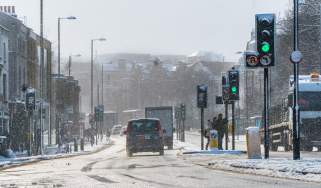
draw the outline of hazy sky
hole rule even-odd
[[[81,54],[84,56],[90,56],[90,40],[93,38],[106,37],[109,41],[102,43],[97,43],[96,48],[99,53],[122,52],[130,52],[162,54],[189,54],[198,50],[205,50],[212,51],[223,54],[227,60],[237,60],[239,56],[234,53],[245,49],[246,42],[250,37],[250,32],[254,26],[254,13],[267,13],[272,12],[278,15],[282,15],[291,4],[289,0],[169,0],[44,0],[45,14],[45,36],[53,42],[53,50],[57,51],[57,17],[75,16],[80,19],[73,21],[64,20],[62,24],[62,56],[67,56],[70,54]],[[28,26],[32,28],[39,34],[39,14],[40,0],[1,0],[1,5],[15,5],[18,16],[25,20]]]

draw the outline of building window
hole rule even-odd
[[[3,59],[4,65],[7,61],[7,54],[6,43],[3,43]]]
[[[7,76],[5,73],[3,76],[3,98],[5,102],[7,99]]]

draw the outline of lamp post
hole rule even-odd
[[[93,66],[94,62],[93,58],[94,44],[95,41],[106,41],[106,38],[99,38],[95,39],[92,39],[91,42],[91,101],[90,105],[91,113],[93,113]]]
[[[73,16],[68,16],[70,17],[58,17],[58,76],[60,76],[60,55],[61,57],[60,52],[60,37],[61,33],[60,32],[61,24],[61,20],[73,20],[77,19],[77,18]]]
[[[40,125],[41,137],[40,139],[41,155],[43,155],[43,124],[42,120],[43,106],[43,85],[44,85],[43,81],[44,81],[43,77],[44,59],[44,47],[43,30],[43,0],[40,0]]]
[[[76,55],[71,55],[69,56],[68,67],[68,74],[69,78],[71,75],[71,71],[72,61],[72,57],[80,57],[81,55],[82,54],[78,54]]]

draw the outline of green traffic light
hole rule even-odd
[[[266,53],[270,51],[270,44],[266,42],[263,42],[261,48],[262,52]]]
[[[234,85],[231,89],[232,94],[236,94],[237,90],[237,87],[235,86]]]

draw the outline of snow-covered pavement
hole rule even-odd
[[[230,159],[226,160],[222,159],[218,160],[213,160],[208,164],[210,168],[233,171],[236,172],[253,174],[274,177],[294,179],[308,181],[321,182],[321,159],[305,159],[297,161],[286,159],[279,158],[279,159],[260,160],[238,159]]]
[[[210,154],[208,153],[205,155],[201,153],[195,154],[183,155],[184,151],[199,150],[199,148],[194,143],[198,141],[191,140],[197,133],[189,133],[187,136],[191,141],[183,143],[178,141],[174,141],[181,149],[179,153],[179,156],[194,163],[199,165],[206,166],[211,169],[230,171],[241,173],[260,175],[274,177],[292,179],[307,181],[320,182],[321,184],[321,159],[317,157],[320,156],[320,152],[302,152],[302,160],[296,161],[292,160],[292,152],[271,152],[271,158],[267,160],[263,159],[248,159],[246,154],[233,155],[225,153],[226,154],[220,154],[214,153]]]
[[[37,162],[43,160],[48,160],[61,158],[66,157],[71,157],[80,155],[84,155],[99,151],[103,149],[107,146],[111,144],[111,140],[108,138],[104,137],[103,139],[98,141],[97,146],[95,143],[92,147],[90,143],[85,143],[84,147],[84,151],[81,151],[69,153],[56,153],[57,148],[53,149],[56,151],[49,154],[41,155],[11,158],[7,158],[0,156],[0,170],[10,168],[16,166],[32,163]]]

